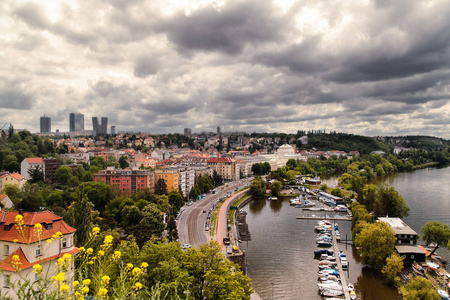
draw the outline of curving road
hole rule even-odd
[[[209,193],[202,199],[195,202],[190,206],[185,205],[184,210],[179,216],[177,224],[180,244],[189,244],[192,246],[198,246],[207,242],[211,239],[208,231],[205,231],[205,224],[208,213],[212,207],[215,207],[221,197],[226,197],[232,194],[236,188],[240,189],[246,186],[251,182],[252,178],[248,178],[228,183],[226,186],[218,187],[215,194]],[[202,213],[204,209],[207,213]]]

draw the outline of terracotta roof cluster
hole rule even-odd
[[[3,178],[9,175],[15,179],[20,181],[21,180],[27,179],[25,177],[18,173],[8,173],[10,174],[5,174],[1,176],[0,177],[1,178]]]
[[[22,221],[23,223],[23,233],[21,233],[16,225],[15,220],[16,216],[20,213],[17,211],[2,211],[0,214],[0,235],[0,241],[4,241],[22,243],[28,244],[38,242],[39,240],[44,240],[49,239],[58,232],[61,232],[63,235],[73,233],[77,230],[71,227],[64,222],[63,219],[52,212],[48,211],[36,212],[24,212]],[[39,223],[42,225],[42,233],[39,237],[33,226]]]

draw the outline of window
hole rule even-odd
[[[7,256],[9,255],[9,245],[4,245],[4,255]]]
[[[62,240],[62,248],[66,248],[67,246],[67,240],[68,239],[64,238]]]
[[[39,279],[38,273],[35,273],[35,279],[33,280],[38,281]]]
[[[40,256],[41,254],[41,246],[39,243],[36,247],[36,256]]]
[[[10,276],[12,275],[5,275],[4,280],[4,286],[5,288],[9,288],[10,286]]]
[[[411,255],[411,259],[414,259],[414,255]]]

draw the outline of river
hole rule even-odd
[[[289,206],[289,198],[281,198],[276,201],[257,199],[248,204],[243,208],[248,212],[247,221],[252,238],[251,242],[243,242],[240,247],[246,251],[247,269],[248,275],[252,278],[254,287],[263,299],[321,299],[317,292],[317,262],[313,257],[313,251],[317,249],[315,242],[316,236],[313,231],[316,221],[295,219],[299,216],[308,216],[313,213]],[[395,188],[407,201],[411,209],[409,217],[405,218],[405,222],[419,233],[422,226],[428,221],[437,220],[450,225],[450,168],[430,168],[408,173],[399,173],[378,180],[376,184],[381,185],[385,183]],[[357,292],[361,299],[370,300],[382,299],[386,300],[399,299],[396,290],[387,285],[377,272],[363,266],[359,261],[359,257],[354,249],[350,245],[340,244],[339,249],[346,253],[349,260],[349,270],[346,274],[347,280],[355,285]],[[342,238],[346,235],[351,239],[351,221],[338,221]],[[440,249],[437,253],[450,262],[449,252],[445,249]]]

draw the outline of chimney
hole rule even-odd
[[[19,209],[19,215],[22,215],[23,217],[23,209]]]

